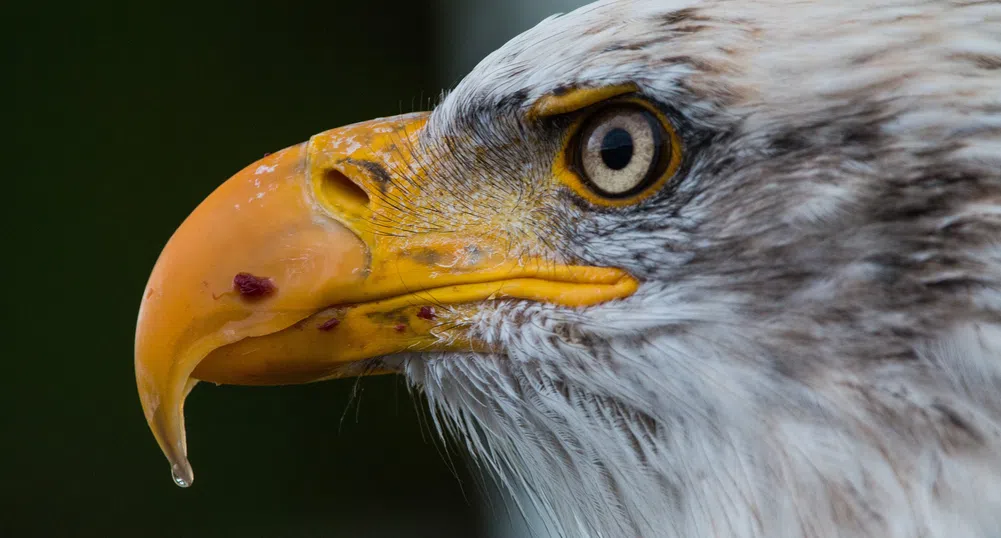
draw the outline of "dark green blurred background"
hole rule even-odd
[[[374,2],[328,0],[320,2],[289,1],[18,4],[4,7],[5,86],[13,91],[5,106],[13,140],[4,144],[4,182],[15,189],[4,197],[4,284],[5,340],[2,424],[3,491],[0,536],[486,536],[501,511],[467,469],[463,453],[434,439],[423,407],[395,376],[282,388],[199,387],[187,401],[189,452],[199,480],[187,491],[172,485],[168,467],[144,421],[135,388],[132,359],[135,318],[144,283],[163,244],[183,218],[219,183],[263,154],[305,140],[313,133],[343,124],[417,109],[467,71],[475,60],[545,14],[529,0],[510,3],[515,15],[504,19],[461,0]],[[550,1],[547,7],[564,8],[575,2]]]

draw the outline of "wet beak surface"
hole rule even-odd
[[[452,318],[475,311],[475,305],[494,299],[517,298],[574,306],[585,306],[629,295],[636,289],[636,281],[618,269],[560,265],[532,258],[509,259],[510,249],[501,240],[482,233],[436,233],[433,229],[406,235],[379,232],[372,215],[394,222],[415,218],[408,205],[430,179],[416,175],[407,179],[407,188],[393,192],[388,162],[406,161],[427,116],[417,114],[353,125],[315,135],[310,141],[272,154],[239,172],[210,195],[177,230],[164,249],[151,274],[140,308],[135,345],[136,380],[145,416],[180,485],[190,485],[194,476],[187,460],[183,411],[184,398],[198,380],[240,384],[279,384],[309,382],[343,375],[345,364],[406,351],[486,350],[453,328]]]

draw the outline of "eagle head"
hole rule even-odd
[[[525,492],[553,532],[568,536],[998,536],[1001,517],[1001,2],[968,0],[843,2],[611,0],[547,19],[485,58],[432,112],[379,119],[327,131],[248,166],[213,192],[175,232],[153,270],[140,307],[135,350],[136,379],[146,417],[180,484],[192,482],[183,426],[183,400],[196,383],[284,384],[386,372],[400,373],[429,399],[442,434],[456,435],[505,486]]]

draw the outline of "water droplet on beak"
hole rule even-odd
[[[174,464],[171,468],[171,472],[172,478],[175,484],[180,487],[185,488],[189,487],[192,483],[193,479],[190,467],[186,468],[178,464]]]

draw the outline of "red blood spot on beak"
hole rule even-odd
[[[403,324],[399,324],[395,326],[395,331],[399,333],[401,333],[405,331],[406,330],[406,326]]]
[[[337,318],[330,318],[325,322],[318,327],[320,331],[329,331],[335,328],[340,324],[340,320]]]
[[[238,273],[233,280],[233,288],[242,296],[249,299],[254,299],[266,297],[274,293],[278,289],[269,277],[260,277],[247,273]]]
[[[433,308],[429,306],[422,306],[418,312],[417,317],[427,320],[432,320],[437,317]]]

